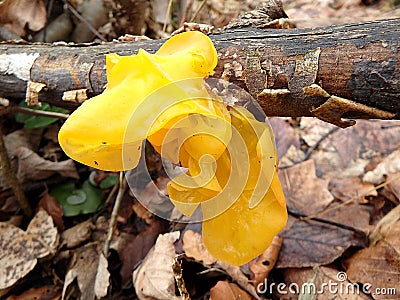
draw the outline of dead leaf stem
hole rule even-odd
[[[368,232],[365,231],[355,227],[329,220],[316,217],[312,217],[308,216],[305,214],[291,210],[288,207],[288,214],[300,219],[301,220],[305,221],[309,220],[313,220],[322,223],[331,225],[351,231],[360,235],[364,237],[368,237]]]
[[[62,119],[66,119],[70,116],[68,114],[46,111],[37,110],[29,108],[23,107],[19,107],[15,105],[11,105],[1,110],[0,111],[0,116],[9,114],[18,113],[26,114],[30,115],[48,117]]]
[[[108,230],[106,239],[104,244],[103,251],[104,256],[107,258],[108,256],[109,249],[114,230],[114,226],[117,218],[122,199],[126,189],[126,181],[124,177],[124,172],[120,172],[119,175],[119,187],[118,192],[112,212]]]
[[[116,182],[109,194],[105,202],[106,205],[109,204],[112,198],[117,190],[119,186],[119,182],[120,181]]]
[[[302,216],[302,220],[308,220],[312,219],[316,220],[318,216],[324,215],[325,214],[329,212],[340,208],[353,202],[357,199],[362,198],[365,196],[369,195],[371,192],[376,191],[381,188],[387,185],[396,180],[400,179],[400,175],[398,175],[387,181],[369,190],[368,190],[360,195],[352,198],[346,201],[327,209],[317,214],[309,216],[303,217]]]
[[[193,22],[197,16],[200,12],[202,8],[203,8],[207,1],[208,0],[203,0],[194,13],[190,20],[190,22]]]
[[[321,136],[319,140],[317,140],[315,144],[309,148],[303,159],[292,164],[288,166],[278,167],[282,170],[287,169],[303,162],[309,159],[311,155],[314,151],[321,143],[324,140],[339,129],[341,128],[339,127],[335,127],[333,128],[323,135]]]
[[[189,0],[189,1],[186,6],[185,10],[180,22],[180,27],[183,26],[186,21],[189,14],[189,12],[191,9],[193,5],[194,0]]]
[[[0,148],[1,168],[4,176],[7,182],[12,189],[18,202],[24,213],[27,217],[31,219],[33,215],[33,211],[29,203],[15,174],[12,169],[8,154],[6,149],[3,136],[4,134],[4,129],[3,124],[0,118]]]
[[[63,0],[63,2],[71,12],[71,13],[88,27],[90,31],[103,41],[107,41],[89,22],[81,15],[79,13],[76,9],[65,0]]]
[[[45,111],[41,111],[28,108],[21,107],[17,107],[17,105],[14,110],[17,113],[30,114],[28,115],[41,116],[55,118],[62,119],[66,119],[70,116],[67,114],[59,113],[55,112]]]
[[[163,32],[165,33],[166,31],[168,21],[168,17],[170,14],[171,9],[172,5],[172,2],[174,1],[170,0],[169,0],[167,9],[165,17],[165,19],[162,31]]]

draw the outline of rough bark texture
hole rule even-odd
[[[261,29],[250,27],[230,29],[210,36],[219,52],[219,61],[214,77],[226,79],[246,89],[256,98],[268,116],[303,116],[324,115],[327,110],[337,115],[329,118],[352,117],[400,119],[400,57],[399,52],[400,30],[400,19],[395,19],[313,29]],[[88,98],[98,94],[104,89],[106,83],[105,70],[105,54],[112,52],[124,55],[135,53],[141,47],[153,54],[163,41],[138,41],[136,42],[112,43],[97,45],[58,45],[0,44],[0,63],[11,54],[34,54],[38,55],[30,69],[29,81],[46,84],[44,88],[37,92],[38,100],[69,108],[77,107],[76,103],[66,102],[61,99],[65,91],[86,89]],[[18,75],[11,69],[0,66],[0,96],[8,98],[26,98],[27,79]]]

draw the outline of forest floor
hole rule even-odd
[[[202,242],[200,223],[178,223],[182,216],[171,205],[167,197],[167,179],[160,155],[147,144],[146,161],[153,182],[142,182],[139,189],[132,190],[118,174],[90,168],[68,159],[59,146],[57,135],[64,120],[29,115],[12,114],[1,117],[5,148],[0,152],[8,154],[13,176],[17,178],[34,212],[33,217],[26,217],[9,182],[10,173],[0,176],[0,299],[95,299],[188,299],[180,295],[185,288],[193,299],[400,299],[400,121],[358,120],[356,125],[344,130],[314,118],[271,118],[269,122],[274,132],[279,156],[279,175],[289,211],[289,219],[285,228],[262,255],[245,265],[238,267],[221,262],[212,257]],[[152,38],[165,38],[185,20],[191,20],[221,28],[241,13],[255,8],[261,1],[214,0],[188,1],[192,6],[187,9],[182,8],[183,2],[160,3],[154,0],[152,8],[145,4],[141,23],[137,24],[114,1],[104,0],[104,9],[98,12],[98,0],[69,1],[70,8],[62,1],[9,1],[0,4],[0,25],[15,36],[30,41],[51,41],[61,39],[70,42],[100,41],[99,36],[109,41],[127,32]],[[400,3],[396,0],[285,0],[283,6],[291,22],[299,28],[317,27],[400,17]],[[154,210],[169,210],[169,221],[149,212],[134,195],[158,203]],[[112,212],[117,198],[121,200],[112,237],[108,235]],[[72,14],[74,7],[96,30],[89,29],[86,23]],[[140,173],[129,172],[128,182],[140,179]],[[41,111],[70,112],[43,105]],[[44,25],[47,29],[47,34],[40,30]],[[103,253],[106,247],[108,254],[106,259]],[[182,275],[183,281],[176,280]]]

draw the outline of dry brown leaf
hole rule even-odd
[[[132,270],[148,253],[155,243],[160,233],[166,232],[167,228],[166,223],[157,220],[136,235],[122,232],[119,236],[114,238],[110,247],[117,251],[120,257],[122,265],[120,271],[122,286],[124,287],[130,285],[132,276]]]
[[[246,291],[256,299],[260,299],[259,298],[253,285],[249,280],[243,273],[239,267],[224,263],[213,258],[206,248],[202,241],[201,235],[196,232],[191,230],[187,230],[183,237],[183,249],[186,255],[204,263],[207,264],[207,263],[212,264],[216,267],[221,269],[225,271],[240,287]]]
[[[56,173],[66,177],[69,177],[78,179],[79,177],[75,167],[74,163],[71,159],[60,162],[54,162],[46,160],[41,157],[31,150],[27,148],[23,147],[19,147],[16,151],[16,155],[18,156],[18,170],[17,175],[18,179],[22,182],[31,181],[35,181],[45,179],[51,176]]]
[[[339,130],[329,135],[326,139],[322,141],[317,150],[313,152],[311,157],[314,159],[317,171],[321,173],[326,179],[330,176],[341,177],[356,177],[364,174],[364,168],[369,162],[371,158],[384,153],[389,153],[400,148],[400,121],[358,120],[356,125],[349,128]],[[325,126],[322,121],[315,120],[314,127]]]
[[[370,1],[356,2],[358,1],[330,0],[319,1],[301,0],[285,2],[285,11],[290,16],[290,20],[295,23],[298,28],[313,28],[350,23],[370,21],[383,18],[386,14],[390,19],[400,15],[400,10],[393,8],[389,2],[380,2],[378,3]],[[384,5],[388,9],[383,9]]]
[[[279,172],[279,176],[288,206],[290,208],[294,211],[309,215],[317,213],[321,211],[332,202],[333,198],[328,189],[327,190],[328,181],[316,177],[314,161],[312,160],[308,160],[299,164]]]
[[[283,293],[275,289],[274,293],[282,297],[288,297],[289,295],[295,299],[304,299],[327,300],[337,299],[340,300],[355,300],[368,299],[368,298],[357,284],[349,282],[345,273],[336,269],[329,267],[322,266],[315,268],[287,269],[283,271],[283,275],[285,288]],[[275,287],[279,284],[277,283]]]
[[[272,241],[271,245],[257,258],[254,260],[249,262],[249,266],[252,273],[251,279],[254,281],[254,287],[256,288],[265,281],[268,276],[270,272],[274,267],[278,258],[281,247],[283,240],[281,237],[275,236]]]
[[[177,231],[159,235],[155,245],[149,252],[141,265],[133,272],[132,276],[133,282],[137,295],[140,300],[155,299],[164,300],[180,300],[180,298],[175,295],[175,281],[172,266],[174,257],[176,256],[174,244],[180,235],[180,232]]]
[[[360,282],[371,287],[370,288],[371,296],[375,299],[397,299],[400,294],[400,220],[391,227],[391,228],[382,239],[378,241],[375,245],[359,251],[349,258],[346,262],[348,278],[353,282]]]
[[[286,121],[282,118],[270,118],[269,121],[275,135],[276,144],[279,156],[281,159],[285,155],[288,150],[292,144],[296,148],[300,148],[300,137],[298,132]]]
[[[182,248],[186,255],[204,263],[205,265],[209,265],[214,263],[217,261],[209,252],[203,243],[202,239],[200,234],[191,230],[186,230],[184,233],[182,240],[183,240],[183,244]]]
[[[100,253],[99,257],[99,261],[97,271],[94,287],[94,291],[97,298],[105,297],[107,294],[109,284],[110,274],[108,270],[108,262],[103,253]]]
[[[226,281],[218,281],[216,285],[210,290],[210,300],[252,300],[253,298],[247,292],[243,290],[235,284],[234,283],[230,283]]]
[[[42,155],[43,158],[47,160],[53,161],[57,161],[62,158],[62,153],[58,144],[55,144],[51,142],[47,142],[44,146],[41,147]]]
[[[398,223],[400,220],[400,205],[393,209],[382,218],[375,227],[373,231],[371,233],[369,237],[371,247],[372,246],[374,246],[377,242],[383,238],[387,237]]]
[[[332,129],[336,127],[335,125],[325,122],[315,118],[301,118],[300,125],[300,130],[301,128],[300,134],[302,139],[306,142],[308,146],[312,147],[313,146],[325,135]]]
[[[340,224],[347,225],[367,232],[369,228],[370,212],[370,206],[362,205],[356,202],[353,202],[343,206],[335,202],[328,206],[326,211],[317,216],[321,217],[319,218],[330,220]]]
[[[167,196],[167,192],[165,186],[169,179],[165,177],[161,177],[164,179],[159,178],[156,182],[150,181],[143,190],[138,198],[142,205],[154,214],[165,218],[169,216],[173,210],[174,206],[169,200]]]
[[[74,254],[74,263],[69,269],[66,275],[62,295],[62,299],[64,299],[66,291],[69,285],[76,279],[81,294],[81,298],[87,300],[95,299],[96,296],[100,297],[106,288],[106,291],[109,285],[109,273],[107,269],[107,262],[100,261],[101,252],[100,247],[97,243],[91,243],[79,248],[78,248]],[[103,284],[101,288],[96,288],[99,284]]]
[[[27,236],[31,242],[32,252],[36,258],[41,258],[54,253],[59,243],[59,237],[57,229],[54,225],[52,217],[44,210],[39,210],[29,224],[26,231]]]
[[[7,223],[0,222],[0,264],[3,268],[0,268],[0,290],[11,286],[21,278],[22,278],[32,270],[36,264],[38,259],[53,253],[58,245],[58,234],[57,230],[54,226],[52,218],[43,210],[39,210],[34,217],[28,226],[26,232],[15,226]]]
[[[90,238],[92,231],[95,227],[91,220],[90,219],[88,220],[80,223],[66,230],[61,234],[62,246],[66,246],[66,248],[72,248],[76,247]]]
[[[10,30],[18,35],[23,36],[25,33],[25,28],[26,28],[32,31],[38,31],[43,28],[46,22],[46,9],[44,5],[43,0],[36,1],[26,0],[9,0],[4,3],[5,4],[0,6],[0,23],[6,25]]]
[[[32,288],[17,296],[11,296],[6,299],[7,300],[33,300],[31,299],[40,300],[56,300],[60,299],[61,295],[61,288],[58,286],[52,286],[46,285],[48,286],[44,286],[37,288]]]
[[[152,223],[154,219],[154,215],[141,204],[140,202],[136,201],[135,201],[132,206],[132,209],[136,215],[138,217],[142,219],[147,223],[145,224],[150,224]]]
[[[337,258],[341,256],[345,250],[351,246],[364,246],[364,239],[351,231],[335,226],[321,223],[313,220],[305,221],[297,220],[290,216],[289,217],[290,228],[286,228],[280,235],[284,237],[284,241],[282,246],[277,264],[277,268],[291,268],[311,267],[317,265],[327,264],[332,262]]]
[[[333,178],[329,183],[329,189],[331,193],[335,198],[340,200],[344,202],[348,200],[352,199],[357,202],[364,202],[366,196],[377,196],[377,192],[374,185],[368,183],[362,182],[360,178],[356,177],[351,178]]]
[[[10,216],[13,212],[14,213],[20,209],[20,205],[17,200],[15,196],[10,196],[5,200],[4,205],[0,207],[0,210],[3,212],[7,213],[11,213]],[[19,224],[11,223],[17,226],[21,225]],[[14,217],[16,217],[15,215]]]
[[[54,124],[47,125],[45,128],[45,131],[43,135],[44,138],[51,141],[55,144],[58,144],[58,133],[60,129],[60,125],[58,123],[54,123]]]
[[[400,172],[400,150],[397,150],[392,153],[388,156],[372,171],[367,172],[364,176],[363,179],[364,182],[368,182],[374,184],[378,184],[382,183],[385,179],[385,175],[389,175],[388,174]],[[399,179],[400,181],[400,176]]]
[[[32,145],[30,141],[27,133],[24,129],[20,129],[8,134],[4,137],[5,145],[6,148],[10,157],[17,155],[15,154],[16,150],[20,147],[25,147],[29,149],[32,149]]]
[[[369,159],[377,154],[389,153],[400,148],[400,121],[365,120],[358,120],[356,125],[343,130],[341,130],[332,135],[332,143],[339,153],[342,160],[345,164],[351,160],[360,157]]]
[[[40,208],[46,211],[53,219],[54,224],[56,225],[59,231],[65,230],[64,229],[63,215],[63,211],[62,207],[55,198],[51,196],[46,192],[42,198],[39,202],[37,207],[38,209]]]
[[[33,148],[26,133],[22,128],[21,130],[17,130],[5,136],[4,137],[5,146],[7,150],[10,160],[12,169],[17,172],[18,167],[18,163],[16,157],[16,150],[22,146],[28,148]],[[0,191],[9,187],[9,186],[5,178],[0,171]]]
[[[260,300],[260,297],[258,296],[255,288],[247,276],[244,275],[240,267],[224,263],[220,261],[216,262],[215,267],[219,268],[225,271],[232,279],[235,282],[244,290],[254,297],[254,299]]]
[[[161,171],[162,167],[162,162],[161,155],[153,148],[151,144],[147,142],[146,145],[146,153],[145,158],[147,170],[151,173],[157,173]]]
[[[392,174],[388,174],[387,178],[388,185],[385,187],[391,192],[395,195],[399,203],[400,201],[400,172],[398,173]]]
[[[284,156],[283,157],[279,159],[279,165],[281,168],[285,168],[290,167],[299,163],[300,162],[305,161],[305,159],[306,155],[304,151],[299,148],[298,148],[293,145],[291,145]]]
[[[24,231],[10,224],[1,222],[0,225],[0,265],[2,266],[0,269],[0,290],[11,286],[31,271],[37,263],[37,259],[31,252],[26,250],[24,246],[26,243],[26,236]]]

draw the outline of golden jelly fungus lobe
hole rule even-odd
[[[184,215],[191,215],[200,203],[202,207],[203,219],[203,238],[206,246],[213,256],[222,261],[235,265],[240,265],[249,261],[263,252],[271,242],[273,237],[283,228],[287,220],[287,215],[285,201],[275,167],[276,161],[276,151],[270,129],[266,124],[258,121],[246,110],[242,107],[230,107],[232,130],[232,137],[225,153],[216,160],[216,169],[212,180],[202,185],[185,186],[180,179],[188,175],[186,173],[171,180],[168,184],[169,197],[174,204]],[[191,176],[199,174],[199,164],[188,164],[188,172]],[[194,160],[189,152],[189,161]],[[196,149],[201,148],[201,144],[198,144]],[[210,182],[215,182],[212,189]]]
[[[204,243],[211,254],[222,261],[235,265],[244,264],[263,252],[271,242],[273,237],[285,226],[287,219],[285,201],[277,174],[277,155],[272,130],[266,123],[256,120],[252,114],[241,106],[228,105],[204,83],[204,78],[212,75],[217,62],[217,53],[210,39],[200,32],[186,32],[175,36],[166,41],[154,55],[140,49],[137,54],[129,56],[110,54],[106,56],[107,87],[103,93],[83,103],[68,119],[59,131],[59,142],[65,153],[75,160],[98,169],[114,171],[128,170],[136,167],[143,152],[142,145],[146,138],[162,157],[185,168],[185,172],[171,179],[167,186],[170,200],[182,214],[190,217],[199,206],[202,210]]]
[[[132,169],[137,165],[140,157],[142,141],[148,136],[152,136],[167,126],[169,121],[173,119],[179,120],[190,114],[201,114],[225,117],[229,116],[222,104],[214,104],[203,84],[203,78],[212,74],[217,62],[217,54],[210,39],[199,32],[189,32],[174,36],[169,40],[154,54],[150,54],[140,48],[137,55],[125,56],[119,56],[115,54],[106,55],[107,78],[108,84],[103,93],[83,103],[68,119],[62,127],[59,133],[59,142],[66,154],[77,161],[95,168],[112,171]],[[146,101],[151,94],[166,86],[164,93],[160,93],[158,99],[151,98],[155,101]],[[187,78],[194,78],[185,85],[171,85],[171,83]],[[196,97],[199,101],[182,101]],[[129,121],[134,117],[134,122]],[[164,109],[169,105],[170,109]]]

